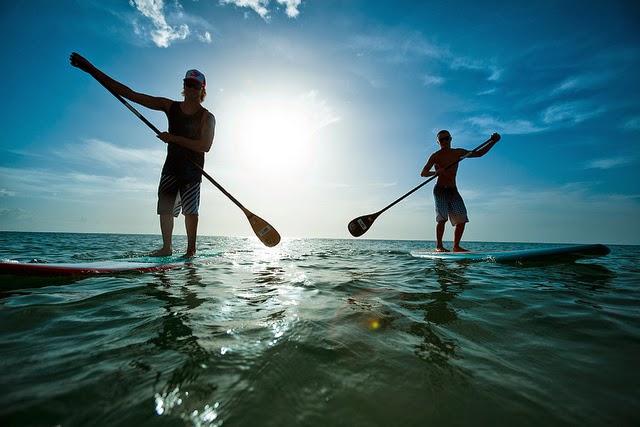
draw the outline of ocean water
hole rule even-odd
[[[509,265],[486,262],[451,263],[412,258],[410,250],[433,248],[433,242],[311,239],[285,239],[275,248],[265,248],[256,239],[199,237],[199,252],[213,257],[183,268],[155,273],[126,273],[70,278],[28,278],[0,275],[0,426],[570,426],[640,426],[640,246],[612,246],[610,255],[586,261]],[[14,233],[1,232],[0,260],[75,262],[134,257],[157,247],[160,236],[128,235]],[[467,242],[469,249],[518,249],[550,245]],[[184,250],[185,240],[178,237],[175,248]]]

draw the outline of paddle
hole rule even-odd
[[[422,187],[438,176],[439,175],[434,175],[393,202],[377,212],[371,214],[358,217],[349,222],[348,229],[351,235],[355,237],[359,237],[369,230],[376,219],[384,212]],[[456,165],[465,158],[480,150],[493,141],[492,137],[448,166],[443,170],[445,171]]]
[[[256,236],[260,239],[262,243],[269,247],[275,246],[279,243],[281,238],[279,234],[268,222],[246,209],[242,204],[217,182],[201,167],[194,160],[189,159],[202,173],[208,180],[241,209],[246,216]],[[90,73],[95,79],[141,120],[158,135],[162,132],[154,126],[154,125],[143,116],[121,96],[105,85],[101,80],[91,73]]]

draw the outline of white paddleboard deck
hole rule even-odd
[[[607,246],[599,244],[592,244],[588,245],[580,245],[560,246],[509,251],[481,251],[459,252],[441,252],[430,250],[420,250],[412,251],[411,255],[417,258],[436,259],[451,261],[471,260],[500,262],[534,260],[559,260],[568,258],[573,259],[587,258],[603,256],[609,254],[610,250]]]
[[[0,262],[0,274],[7,274],[25,276],[63,276],[86,275],[103,274],[125,272],[151,272],[169,270],[205,261],[213,256],[200,256],[193,258],[184,258],[176,255],[164,257],[146,257],[118,260],[72,263],[25,263],[14,261],[10,261]]]

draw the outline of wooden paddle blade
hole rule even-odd
[[[348,229],[350,233],[353,237],[359,237],[363,235],[371,226],[376,219],[378,215],[376,214],[369,214],[371,215],[366,215],[353,219],[348,225]]]
[[[280,242],[281,238],[278,232],[267,222],[263,219],[252,213],[248,212],[247,217],[252,228],[257,237],[268,247],[272,247],[277,245]]]

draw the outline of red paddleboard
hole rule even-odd
[[[158,261],[148,261],[155,259],[150,257],[146,257],[128,260],[121,260],[86,262],[78,263],[25,263],[14,261],[10,261],[0,262],[0,274],[5,274],[25,276],[66,276],[85,275],[104,274],[124,272],[153,272],[173,269],[196,263],[211,258],[208,257],[184,258],[173,256],[156,258]]]

